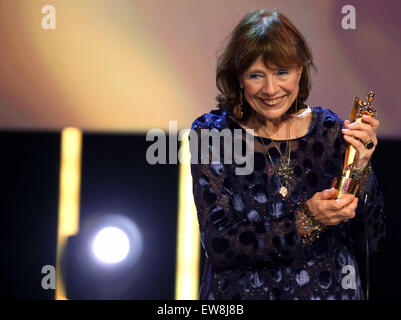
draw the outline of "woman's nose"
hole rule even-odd
[[[267,77],[263,86],[262,91],[264,94],[270,97],[274,97],[275,95],[279,90],[279,88],[277,82],[271,77]]]

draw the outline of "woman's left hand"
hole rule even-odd
[[[372,155],[378,143],[377,137],[376,133],[380,123],[378,120],[370,116],[362,115],[362,122],[352,122],[352,123],[348,120],[344,120],[344,129],[342,131],[344,135],[344,139],[354,147],[358,152],[358,157],[355,166],[359,169],[365,168],[369,162]],[[370,142],[373,142],[373,147],[370,149],[367,147]]]

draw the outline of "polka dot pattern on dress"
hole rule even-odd
[[[192,163],[193,190],[202,243],[206,256],[199,299],[260,299],[264,300],[329,299],[363,299],[359,271],[355,271],[357,289],[352,291],[342,288],[342,267],[348,264],[356,266],[356,260],[347,244],[347,239],[353,239],[357,245],[363,245],[363,235],[357,225],[349,224],[349,230],[341,226],[330,228],[309,246],[303,246],[295,223],[296,213],[300,205],[315,193],[328,187],[334,177],[341,173],[346,146],[341,131],[343,122],[336,114],[326,108],[316,107],[312,109],[312,122],[307,135],[289,141],[291,149],[291,165],[294,177],[287,186],[289,195],[284,199],[278,192],[282,185],[269,158],[265,156],[267,148],[276,167],[288,146],[286,141],[277,141],[278,151],[271,139],[254,139],[254,171],[244,176],[235,174],[235,169],[245,165],[235,163],[235,155],[242,153],[233,149],[232,164],[223,163],[224,149],[220,147],[221,159],[208,164]],[[372,196],[368,199],[369,211],[369,243],[373,249],[378,247],[384,238],[384,216],[382,195],[376,179],[373,174],[366,187]],[[213,110],[196,119],[192,125],[191,140],[197,138],[200,149],[200,130],[207,129],[219,132],[223,129],[240,130],[242,151],[250,146],[244,141],[248,134],[224,110]],[[191,155],[191,159],[208,158],[199,152]],[[210,161],[213,148],[209,143],[208,149]]]

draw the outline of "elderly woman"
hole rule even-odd
[[[384,235],[384,220],[382,196],[370,162],[377,143],[376,133],[380,121],[365,115],[360,123],[343,121],[331,110],[321,107],[309,107],[305,103],[310,91],[310,70],[314,67],[311,52],[303,36],[282,13],[260,10],[247,15],[236,26],[218,58],[216,82],[221,94],[217,97],[218,109],[205,114],[195,120],[191,130],[191,141],[198,136],[197,145],[201,146],[201,129],[241,130],[244,146],[248,134],[253,137],[254,169],[249,175],[236,175],[236,162],[202,164],[192,151],[192,164],[193,190],[200,228],[202,244],[206,254],[206,258],[199,299],[364,299],[357,263],[352,248],[354,244],[364,249],[364,218],[367,219],[367,235],[370,250],[376,250]],[[330,188],[333,177],[341,176],[346,148],[349,143],[357,149],[358,156],[352,176],[360,183],[360,191],[357,195],[347,194],[335,201],[336,190]]]

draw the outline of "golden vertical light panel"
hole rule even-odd
[[[181,144],[180,149],[179,176],[178,232],[177,233],[177,246],[176,269],[175,300],[194,300],[198,299],[199,283],[200,241],[200,237],[195,206],[192,191],[192,179],[190,165],[190,156],[188,138],[188,131],[187,131]]]
[[[82,133],[78,128],[66,128],[62,130],[61,139],[61,155],[59,191],[59,205],[58,228],[56,278],[56,288],[55,299],[60,300],[67,299],[65,288],[62,278],[61,259],[63,253],[67,242],[68,237],[77,233],[79,229],[79,217],[80,195],[81,173]]]

